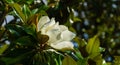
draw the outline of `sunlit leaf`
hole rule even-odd
[[[74,22],[81,21],[79,22],[83,21],[79,18],[75,17],[73,19]]]
[[[1,46],[0,49],[0,55],[7,49],[9,45],[7,44],[5,44]]]
[[[32,14],[36,14],[38,12],[38,8],[34,9],[30,12],[32,12]]]
[[[23,8],[24,9],[22,9],[26,19],[30,18],[32,13],[31,12],[27,5],[24,5]]]
[[[69,56],[65,56],[65,58],[63,60],[62,65],[77,65],[77,62],[74,60],[72,60],[74,59]]]
[[[26,22],[26,18],[22,11],[22,9],[20,5],[16,3],[10,4],[11,6],[11,8],[12,6],[17,16],[20,17],[21,20],[24,24]]]
[[[91,58],[95,57],[96,55],[100,54],[99,45],[100,47],[100,42],[97,35],[92,38],[90,38],[86,47],[86,50]]]
[[[8,3],[14,3],[14,1],[12,0],[4,0]]]

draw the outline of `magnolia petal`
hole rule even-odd
[[[69,41],[73,39],[76,35],[68,30],[66,30],[62,32],[61,35],[61,39],[67,41]]]
[[[44,24],[44,25],[41,30],[42,35],[43,34],[46,34],[46,32],[52,29],[55,24],[55,21],[53,17],[52,20]]]
[[[56,44],[51,44],[50,46],[58,50],[63,50],[61,51],[68,50],[73,50],[74,48],[74,46],[72,42],[66,41],[62,41],[64,42],[60,42]]]
[[[46,23],[50,21],[50,20],[48,16],[44,16],[42,17],[41,17],[37,25],[37,31],[40,31],[41,29],[45,24]]]
[[[46,35],[48,35],[50,39],[47,41],[51,43],[58,41],[59,40],[58,35],[60,38],[60,32],[62,31],[60,31],[58,26],[54,25],[53,27],[46,32]]]
[[[59,25],[61,31],[69,30],[68,29],[67,27],[63,25]]]
[[[53,18],[49,21],[53,24],[50,25],[54,25],[55,23],[55,18]]]
[[[55,25],[55,19],[53,17],[49,22],[45,23],[44,26],[45,27],[47,28],[52,26]]]

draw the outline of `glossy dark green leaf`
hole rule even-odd
[[[28,34],[34,37],[35,39],[36,37],[36,29],[34,25],[24,25],[23,28],[24,31]]]
[[[25,35],[25,33],[22,27],[23,26],[11,24],[10,25],[6,25],[6,29],[8,29],[13,38],[14,37],[16,38],[22,35]]]
[[[16,3],[10,4],[11,6],[11,8],[12,6],[16,14],[21,20],[23,23],[26,23],[26,18],[22,11],[22,7],[18,4]]]
[[[30,10],[27,5],[24,5],[22,10],[24,14],[26,19],[30,18],[32,14]]]
[[[83,57],[79,50],[77,49],[75,52],[76,56],[80,59],[79,60],[83,59]]]
[[[77,56],[78,55],[73,52],[72,52],[70,53],[69,54],[70,58],[71,57],[76,61],[80,60],[81,58]]]
[[[91,58],[95,57],[96,55],[100,54],[100,48],[99,50],[100,42],[98,36],[97,35],[92,38],[90,38],[86,47],[86,50]]]
[[[46,11],[49,7],[45,5],[41,5],[39,8],[39,11],[43,11],[41,10]]]
[[[36,14],[38,12],[38,8],[34,9],[30,12],[32,12],[32,14]]]
[[[32,51],[28,52],[27,52],[20,55],[16,57],[3,57],[0,59],[4,62],[5,62],[6,65],[13,65],[17,63],[20,63],[21,61],[22,60],[27,61],[25,59],[31,55]]]
[[[32,41],[32,39],[28,36],[24,36],[19,38],[16,40],[17,45],[18,44],[24,46],[34,46],[34,43],[32,43],[36,41]]]

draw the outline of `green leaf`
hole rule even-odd
[[[32,14],[36,14],[38,10],[38,8],[34,9],[30,12],[32,12]]]
[[[80,21],[81,22],[83,20],[79,19],[81,18],[75,17],[73,19],[74,22]]]
[[[120,56],[114,56],[115,60],[114,61],[114,65],[120,65]]]
[[[102,65],[103,63],[103,59],[101,54],[98,55],[92,59],[92,60],[96,62],[96,65]]]
[[[29,4],[31,4],[35,1],[33,0],[28,0],[26,2]]]
[[[1,46],[0,49],[0,55],[7,49],[9,45],[7,44],[5,44]]]
[[[32,40],[29,36],[24,36],[19,38],[16,40],[16,42],[17,44],[25,46],[33,46],[35,44],[31,42],[35,42],[33,41]]]
[[[14,3],[14,1],[12,0],[4,0],[8,3]]]
[[[23,25],[23,30],[28,34],[33,36],[35,39],[36,35],[36,29],[34,25],[25,25],[24,27]]]
[[[25,6],[24,4],[23,8],[24,9],[22,9],[26,19],[30,18],[32,14],[32,13],[26,4]]]
[[[69,56],[65,56],[65,58],[63,60],[63,64],[61,65],[77,65],[77,62],[74,60]]]
[[[77,65],[88,65],[87,61],[88,63],[88,58],[86,58],[79,60],[77,63]]]
[[[41,15],[47,15],[46,11],[42,10],[40,11]]]
[[[38,53],[35,54],[33,58],[34,63],[32,64],[35,65],[40,65],[42,61],[43,61],[42,58],[44,56],[41,56],[42,54],[38,52]],[[42,63],[43,65],[44,63],[45,62]]]
[[[80,59],[83,59],[83,57],[78,49],[77,48],[75,52],[76,56]]]
[[[18,38],[20,36],[25,35],[25,32],[22,27],[23,26],[10,24],[5,26],[6,28],[7,29],[8,29],[10,33],[13,38]]]
[[[30,56],[33,51],[29,51],[31,52],[27,52],[20,55],[16,57],[3,57],[0,59],[6,63],[6,65],[15,65],[13,64],[18,63],[22,60],[26,61],[24,59],[28,58],[28,56]]]
[[[70,25],[69,30],[75,33],[77,33],[75,29],[71,26]]]
[[[11,8],[12,6],[17,16],[18,16],[24,24],[26,22],[26,18],[22,11],[22,9],[20,5],[16,3],[10,4],[11,6]]]
[[[88,52],[90,58],[93,58],[99,54],[100,54],[99,45],[100,47],[100,42],[97,34],[96,36],[95,36],[92,38],[90,38],[86,47],[86,51]]]
[[[81,48],[87,45],[87,42],[83,39],[78,38],[80,37],[75,37],[74,39],[78,44],[80,48]]]

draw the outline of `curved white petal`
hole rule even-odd
[[[44,16],[42,17],[41,17],[37,25],[37,31],[40,31],[41,29],[45,24],[46,23],[50,21],[50,20],[48,16]]]
[[[50,21],[44,24],[44,27],[48,27],[47,28],[52,26],[55,25],[55,19],[53,17]]]
[[[72,42],[64,41],[62,42],[60,42],[56,44],[51,44],[50,46],[58,50],[70,50],[74,49],[74,46]]]
[[[61,31],[69,30],[68,29],[67,27],[63,25],[59,25]]]
[[[50,39],[48,41],[49,43],[53,43],[59,40],[61,31],[60,32],[59,28],[57,24],[55,25],[50,29],[46,32],[46,35],[48,35]]]
[[[62,32],[61,35],[61,39],[67,41],[69,41],[73,39],[76,35],[68,30],[66,30]]]
[[[52,20],[44,24],[42,28],[41,29],[41,33],[43,34],[47,34],[45,33],[53,28],[54,25],[55,27],[55,21],[53,17]]]

